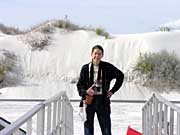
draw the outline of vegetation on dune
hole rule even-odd
[[[5,74],[10,71],[11,71],[14,66],[15,66],[16,62],[16,56],[12,53],[6,50],[0,50],[0,53],[3,55],[0,55],[4,58],[1,58],[0,63],[0,81],[1,83],[4,79]]]
[[[106,29],[100,28],[94,28],[90,26],[89,27],[83,26],[83,27],[71,22],[71,21],[66,18],[63,20],[48,20],[38,24],[39,25],[36,25],[32,27],[28,30],[26,30],[22,31],[17,28],[11,27],[6,26],[2,24],[0,24],[0,31],[3,33],[12,35],[23,34],[28,33],[32,31],[37,31],[35,32],[39,31],[45,33],[52,33],[54,30],[54,28],[59,28],[68,30],[72,31],[81,30],[87,30],[94,31],[97,35],[104,36],[106,38],[110,38],[110,37],[109,33],[104,30]]]
[[[19,29],[14,27],[12,27],[3,25],[5,24],[0,23],[0,31],[5,34],[13,35],[22,34],[25,32],[20,30]]]
[[[3,65],[0,64],[0,84],[3,80],[4,76],[4,70]]]
[[[85,27],[78,26],[80,25],[75,24],[68,20],[59,20],[53,25],[56,27],[65,29],[74,31],[77,30],[86,30],[95,31],[97,35],[104,36],[106,39],[110,37],[109,33],[104,30],[106,29],[101,28],[97,28],[87,27],[83,26]]]
[[[110,36],[108,32],[107,32],[102,28],[96,28],[95,30],[97,35],[99,35],[103,36],[107,39],[111,37]]]
[[[159,28],[160,31],[164,31],[168,32],[172,30],[172,28],[165,26],[163,26]]]
[[[141,54],[133,71],[135,76],[134,78],[140,78],[140,81],[142,81],[144,86],[159,88],[167,87],[170,88],[179,88],[180,86],[180,61],[178,57],[173,53],[168,53],[167,51],[163,50],[163,51],[156,53],[149,53]]]

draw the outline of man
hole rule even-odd
[[[77,86],[79,94],[87,105],[86,110],[86,120],[84,124],[84,135],[94,135],[94,116],[96,112],[100,127],[103,135],[111,135],[111,123],[110,112],[111,114],[110,105],[110,99],[113,94],[120,88],[123,82],[124,76],[124,74],[118,69],[113,65],[107,62],[101,61],[102,57],[103,59],[104,52],[103,48],[99,45],[97,45],[92,48],[91,56],[93,61],[89,63],[82,66],[80,77],[78,81]],[[117,79],[114,85],[111,90],[110,88],[110,82],[114,79]]]

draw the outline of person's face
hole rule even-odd
[[[99,62],[100,62],[102,57],[103,57],[102,51],[100,49],[96,48],[97,49],[94,49],[91,55],[92,56],[92,60],[94,64],[99,64]]]

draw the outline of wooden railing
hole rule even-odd
[[[145,104],[142,109],[142,127],[143,135],[180,135],[180,107],[179,107],[172,103],[168,101],[159,95],[155,94],[153,94],[153,95]]]
[[[49,99],[37,105],[36,106],[14,122],[5,128],[1,131],[0,130],[0,135],[20,135],[19,132],[19,128],[25,125],[26,135],[30,135],[34,134],[39,135],[73,135],[73,108],[65,92],[63,91]]]

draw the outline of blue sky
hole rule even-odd
[[[84,26],[102,27],[106,29],[109,33],[116,34],[125,34],[140,33],[156,31],[162,24],[180,19],[180,0],[0,0],[0,22],[6,25],[11,26],[19,27],[21,29],[25,29],[35,25],[49,19],[64,19],[65,15],[67,15],[69,20],[79,25]]]

